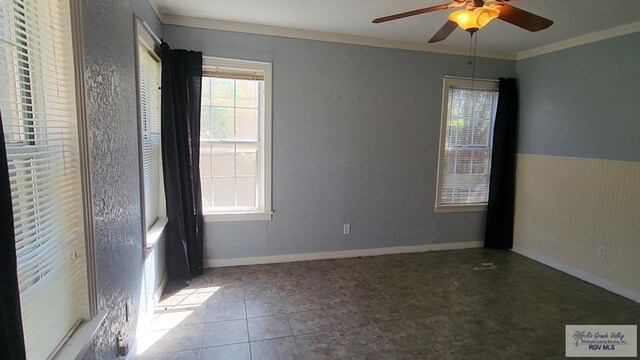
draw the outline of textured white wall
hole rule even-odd
[[[84,358],[88,360],[116,358],[116,336],[119,332],[130,345],[134,343],[138,317],[144,315],[158,282],[157,276],[164,273],[164,247],[158,247],[146,259],[143,255],[140,193],[136,102],[135,63],[134,13],[148,22],[160,37],[162,26],[147,0],[83,0],[82,5],[87,115],[89,134],[91,188],[92,194],[96,250],[97,291],[100,309],[108,310],[108,315]]]
[[[638,295],[640,294],[640,163],[592,159],[520,154],[518,158],[514,244],[514,248],[538,254],[610,282]],[[597,259],[596,254],[600,245],[607,246],[606,260]]]

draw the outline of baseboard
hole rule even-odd
[[[158,304],[163,292],[167,282],[167,273],[166,270],[161,281],[154,293],[154,305]]]
[[[604,279],[582,270],[576,268],[532,251],[521,248],[515,247],[511,250],[516,253],[568,274],[619,295],[640,303],[640,292],[625,288],[609,280]]]
[[[124,356],[124,360],[135,360],[137,357],[137,339],[135,339],[132,344],[130,344],[127,355]]]
[[[359,249],[339,251],[306,253],[268,256],[222,259],[212,259],[204,260],[204,267],[208,268],[215,267],[223,267],[245,265],[249,265],[290,262],[318,260],[342,258],[360,257],[421,252],[451,250],[466,249],[482,247],[483,241],[475,241],[473,242],[443,243],[437,244],[428,244],[409,246],[388,247],[365,249]]]
[[[139,321],[138,326],[137,333],[133,341],[129,346],[129,350],[126,356],[123,357],[124,360],[132,360],[136,359],[137,355],[137,342],[138,334],[145,329],[148,324],[151,320],[147,318],[146,313],[143,318]],[[153,304],[155,308],[159,302],[167,282],[168,276],[165,270],[161,281],[154,292],[153,297]]]

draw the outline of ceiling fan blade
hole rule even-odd
[[[450,20],[444,24],[428,42],[429,43],[435,43],[444,40],[459,26],[454,22]]]
[[[389,21],[408,17],[427,13],[435,11],[444,10],[448,9],[456,4],[443,4],[439,5],[415,10],[388,16],[377,18],[372,21],[374,23],[380,23]]]
[[[497,8],[500,12],[498,18],[512,24],[533,32],[539,31],[547,28],[553,24],[553,21],[547,19],[523,10],[514,7],[502,2],[497,4]]]

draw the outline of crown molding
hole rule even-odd
[[[568,39],[517,53],[516,60],[521,60],[546,54],[599,41],[621,36],[633,33],[640,32],[640,21],[591,33]]]
[[[152,8],[156,14],[159,20],[163,23],[164,23],[163,14],[158,3],[157,4],[157,0],[148,0],[149,3]]]
[[[317,31],[271,26],[204,18],[173,14],[163,14],[161,19],[164,24],[245,33],[302,39],[357,45],[416,51],[425,52],[468,56],[468,48],[450,47],[439,45],[391,40]],[[515,60],[517,54],[491,51],[478,51],[476,56],[487,58]]]
[[[468,56],[468,48],[453,47],[421,43],[391,40],[334,33],[238,22],[203,18],[194,16],[175,14],[167,14],[162,11],[156,0],[148,0],[151,6],[160,20],[164,24],[226,31],[302,39],[386,48],[445,54]],[[635,22],[579,36],[515,53],[490,51],[478,51],[477,56],[487,58],[510,60],[521,60],[616,37],[633,33],[640,32],[640,21]]]

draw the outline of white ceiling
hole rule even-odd
[[[381,24],[371,24],[373,18],[445,3],[446,0],[241,0],[155,0],[163,14],[169,14],[314,31],[424,44],[446,22],[449,10],[425,14]],[[495,19],[478,33],[478,50],[500,52],[513,54],[571,38],[640,21],[640,0],[613,1],[609,0],[514,0],[509,4],[555,21],[549,29],[534,33]],[[457,29],[449,38],[438,44],[467,49],[470,36],[461,29]]]

